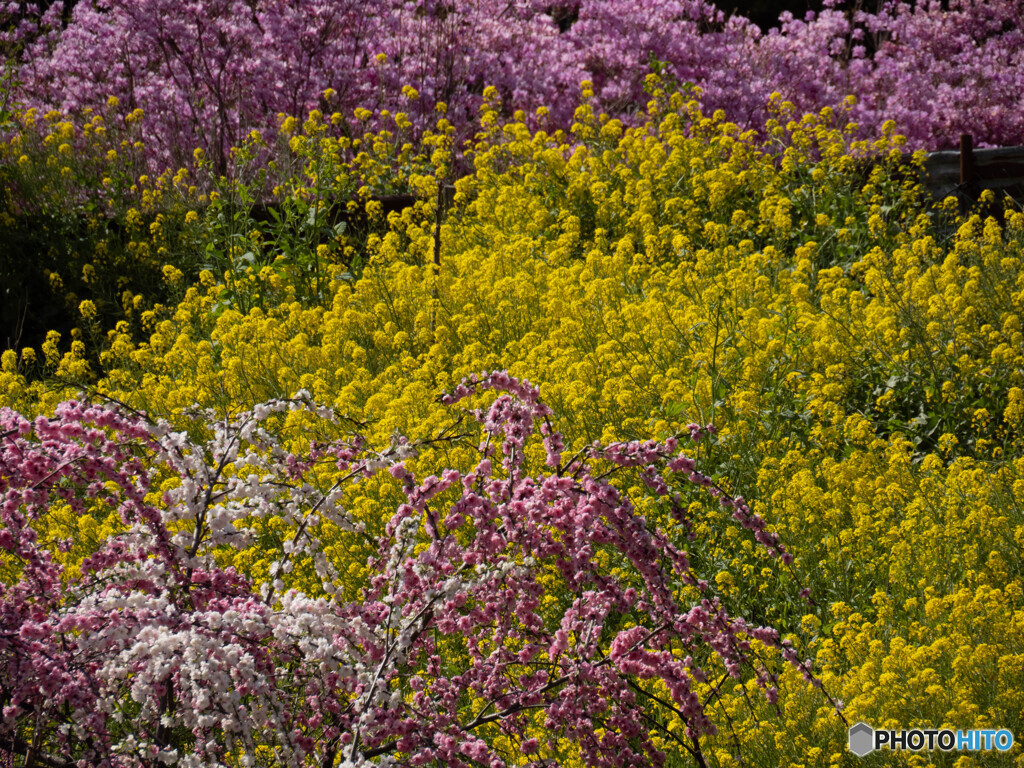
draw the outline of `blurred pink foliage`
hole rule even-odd
[[[550,127],[569,127],[582,79],[594,81],[597,109],[632,123],[645,106],[644,77],[655,59],[675,81],[700,86],[706,113],[719,109],[745,129],[764,126],[769,94],[777,91],[805,112],[840,106],[848,94],[859,100],[851,115],[865,134],[877,133],[890,118],[913,147],[937,149],[955,145],[961,132],[972,132],[978,145],[1024,144],[1024,6],[1016,0],[952,0],[945,11],[937,0],[886,3],[875,13],[834,1],[821,13],[799,21],[786,13],[767,35],[741,16],[728,17],[705,0],[178,0],[80,0],[63,30],[60,2],[41,14],[22,13],[20,25],[7,24],[6,40],[21,45],[21,88],[27,103],[71,111],[100,104],[114,94],[126,109],[143,108],[155,150],[166,160],[187,156],[196,145],[221,155],[250,128],[272,126],[278,113],[301,116],[319,105],[350,118],[355,107],[407,112],[419,131],[433,126],[435,102],[444,102],[463,138],[473,129],[484,86],[495,85],[507,110],[551,107]],[[403,85],[414,86],[421,98],[412,106],[400,95]],[[319,97],[329,87],[338,93],[329,105]],[[20,5],[9,2],[9,19]]]

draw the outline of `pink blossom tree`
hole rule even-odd
[[[678,82],[700,86],[706,112],[723,109],[728,119],[750,129],[764,126],[770,94],[777,91],[803,111],[838,108],[849,94],[859,99],[851,115],[866,133],[877,133],[889,118],[914,147],[933,149],[955,146],[962,131],[971,132],[979,144],[1024,144],[1024,58],[1022,5],[1015,0],[886,1],[870,12],[860,3],[828,2],[824,11],[799,20],[786,13],[767,35],[742,16],[727,17],[708,0],[480,0],[192,0],[84,0],[75,5],[65,29],[62,2],[35,16],[23,2],[0,3],[0,45],[19,48],[21,95],[28,104],[72,111],[101,105],[111,93],[128,109],[143,108],[152,157],[163,163],[188,159],[194,146],[203,146],[225,168],[228,148],[252,128],[273,127],[279,113],[300,116],[319,106],[350,120],[355,107],[407,113],[418,132],[434,126],[436,102],[444,102],[461,138],[473,132],[484,86],[495,85],[507,110],[550,107],[550,127],[569,128],[582,79],[594,81],[597,110],[630,122],[644,113],[643,79],[654,59]],[[404,85],[415,87],[421,98],[412,104],[401,93]],[[328,104],[320,99],[327,88],[336,92]]]
[[[642,517],[613,479],[634,471],[681,521],[680,483],[707,489],[769,551],[789,563],[791,556],[742,499],[724,494],[672,440],[595,445],[568,459],[536,389],[501,372],[464,382],[442,400],[449,405],[488,389],[499,393],[486,408],[472,412],[480,428],[479,460],[467,471],[448,469],[418,480],[405,464],[429,444],[396,439],[386,450],[369,450],[360,437],[338,438],[345,422],[301,393],[294,400],[269,402],[228,419],[206,413],[208,436],[201,442],[121,409],[65,401],[51,418],[28,419],[8,409],[0,410],[0,546],[15,575],[0,587],[0,746],[45,766],[395,765],[504,766],[513,750],[537,766],[558,764],[558,744],[568,739],[588,766],[650,766],[666,760],[651,738],[657,734],[704,766],[700,740],[717,729],[705,709],[715,675],[740,677],[749,668],[774,700],[774,672],[758,659],[757,640],[809,673],[777,632],[728,615],[674,538]],[[344,487],[384,470],[397,479],[405,499],[385,523],[359,600],[341,599],[339,575],[324,550],[329,537],[367,534],[339,504]],[[53,538],[47,519],[60,504],[78,512],[105,509],[118,514],[122,527],[71,573],[56,555],[74,542]],[[269,580],[262,584],[217,563],[225,549],[259,547],[262,521],[285,520],[291,534],[275,552]],[[296,410],[336,431],[299,456],[277,435],[283,413]],[[294,567],[313,568],[321,587],[314,596],[288,587]],[[529,472],[537,431],[547,460],[543,472]],[[156,475],[178,479],[154,504]],[[685,724],[685,739],[666,730],[672,717]],[[692,425],[692,440],[709,432]]]

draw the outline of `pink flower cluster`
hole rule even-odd
[[[728,119],[750,129],[764,126],[770,94],[777,91],[803,111],[840,107],[848,94],[859,99],[850,116],[867,133],[877,133],[889,118],[914,147],[937,149],[955,146],[961,132],[972,132],[978,145],[1024,145],[1024,21],[1018,0],[923,0],[916,2],[887,1],[874,13],[832,0],[822,13],[798,20],[787,14],[767,35],[741,16],[727,17],[707,0],[207,0],[104,0],[76,3],[68,28],[61,28],[59,1],[41,16],[26,15],[18,2],[0,6],[0,29],[22,48],[21,91],[28,103],[70,110],[99,106],[115,94],[125,109],[143,108],[152,150],[162,161],[181,161],[198,145],[220,158],[251,129],[271,126],[279,113],[301,116],[316,106],[351,121],[355,107],[405,112],[419,131],[433,126],[436,102],[444,102],[461,137],[472,132],[485,86],[495,85],[507,110],[551,107],[545,128],[570,127],[582,79],[594,82],[596,108],[631,123],[645,107],[644,78],[655,59],[675,81],[700,86],[706,113],[723,108]],[[407,84],[421,94],[414,102],[401,94]],[[330,101],[321,98],[326,88],[336,92]],[[362,126],[349,124],[345,130],[360,134]]]
[[[403,463],[418,447],[402,439],[375,453],[356,439],[315,442],[306,456],[288,452],[274,427],[286,411],[301,410],[340,429],[344,422],[303,393],[226,419],[200,411],[209,434],[205,443],[114,408],[64,403],[52,418],[29,420],[8,409],[0,410],[0,543],[17,576],[0,586],[0,747],[36,753],[40,764],[87,767],[252,765],[258,753],[284,766],[391,764],[398,753],[408,765],[505,766],[508,759],[490,738],[492,724],[538,766],[548,764],[560,738],[573,741],[587,766],[658,766],[666,759],[650,738],[666,717],[681,719],[687,735],[679,747],[699,757],[702,736],[715,732],[700,687],[718,661],[734,677],[751,667],[771,699],[775,675],[755,660],[753,640],[780,648],[791,662],[806,669],[775,631],[729,615],[669,534],[650,525],[610,480],[624,472],[641,471],[653,491],[677,506],[680,481],[708,487],[770,551],[785,552],[745,503],[722,493],[672,441],[593,446],[566,463],[537,390],[501,371],[462,382],[443,402],[451,404],[490,389],[500,393],[488,409],[475,412],[483,435],[480,460],[468,473],[448,468],[419,481]],[[337,598],[338,577],[321,542],[363,529],[339,505],[343,487],[387,467],[406,495],[385,528],[359,601]],[[38,536],[61,503],[83,514],[117,513],[123,527],[71,574],[51,554],[58,543]],[[259,520],[283,519],[291,532],[262,588],[217,560],[224,547],[257,547]],[[314,597],[289,589],[285,581],[298,561],[313,563],[324,590]],[[526,457],[539,420],[551,472],[533,474]],[[150,494],[155,476],[177,478],[158,505]],[[500,471],[490,460],[501,446]]]

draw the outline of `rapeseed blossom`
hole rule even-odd
[[[165,266],[175,233],[146,226],[140,209],[128,217],[137,256],[182,293],[172,306],[150,307],[129,296],[130,322],[112,327],[90,359],[82,339],[47,337],[38,362],[65,380],[90,380],[97,391],[154,415],[178,419],[195,404],[227,412],[302,391],[363,424],[374,445],[406,437],[427,441],[451,426],[438,394],[477,371],[501,369],[537,384],[569,454],[590,445],[686,435],[691,423],[715,423],[718,434],[698,445],[697,458],[731,494],[744,497],[795,559],[789,569],[743,532],[728,527],[729,511],[695,494],[685,497],[690,558],[711,571],[724,606],[780,626],[801,654],[814,658],[817,688],[793,668],[780,669],[776,702],[749,703],[756,679],[725,685],[713,708],[731,725],[707,742],[718,765],[839,765],[845,758],[845,718],[886,726],[1005,727],[1022,734],[1022,596],[1024,353],[1023,215],[955,217],[924,199],[897,135],[866,143],[831,113],[803,116],[777,98],[774,118],[759,135],[702,113],[697,103],[663,91],[654,79],[648,124],[629,128],[581,106],[571,136],[535,131],[486,107],[470,157],[475,172],[455,181],[452,207],[440,218],[440,267],[434,267],[437,185],[450,171],[444,130],[426,141],[440,168],[388,137],[370,137],[348,167],[338,146],[319,139],[320,119],[286,127],[307,140],[288,150],[302,161],[282,188],[314,199],[325,167],[363,193],[357,206],[383,224],[364,239],[302,244],[311,265],[349,248],[365,250],[359,278],[328,274],[326,289],[313,294],[284,261],[203,274],[193,285]],[[315,593],[320,582],[311,562],[274,575],[275,551],[292,534],[286,521],[267,519],[260,530],[267,551],[219,552],[219,565]],[[13,353],[2,358],[0,402],[27,413],[46,412],[63,396],[26,376],[28,361]],[[378,476],[346,490],[339,503],[370,532],[383,531],[398,494],[393,477]],[[366,576],[367,545],[327,533],[323,547],[345,596],[354,599]],[[386,217],[367,199],[395,156],[403,159],[417,203]],[[53,520],[89,543],[115,532],[116,522],[54,509]],[[639,484],[624,488],[651,520],[671,524]],[[231,245],[255,249],[263,239],[231,231]],[[472,453],[453,446],[449,465],[468,466]],[[430,467],[425,454],[406,461],[411,472]],[[71,567],[85,555],[85,545],[65,554]],[[996,765],[997,756],[978,755],[971,764]],[[763,719],[777,705],[781,722]]]

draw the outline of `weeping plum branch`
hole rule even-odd
[[[674,717],[686,736],[672,735],[700,763],[700,739],[717,731],[706,706],[721,672],[738,678],[749,668],[772,700],[776,675],[758,659],[754,642],[773,648],[810,675],[775,630],[729,615],[670,535],[646,520],[613,481],[633,472],[680,514],[678,488],[687,483],[708,489],[769,552],[788,563],[792,556],[741,499],[730,497],[697,469],[675,440],[594,445],[563,462],[563,440],[536,388],[501,371],[465,381],[440,400],[450,406],[494,389],[489,407],[471,411],[479,426],[479,457],[467,471],[449,468],[419,479],[413,470],[432,441],[397,440],[375,452],[356,434],[338,438],[343,421],[305,395],[262,404],[230,419],[208,414],[206,443],[116,407],[64,402],[50,419],[0,410],[0,546],[10,578],[0,585],[0,744],[35,744],[40,764],[109,766],[334,765],[506,765],[511,748],[542,766],[558,760],[558,743],[571,742],[588,766],[661,766],[666,758],[654,739]],[[387,520],[359,600],[342,600],[337,566],[324,550],[324,540],[363,533],[363,525],[341,506],[346,486],[386,471],[398,482],[405,498]],[[119,516],[121,528],[72,570],[44,534],[61,508],[79,515],[102,508]],[[259,530],[268,520],[282,521],[290,532],[264,584],[223,564],[228,549],[260,548]],[[328,441],[287,441],[281,425],[288,411],[334,428]],[[299,559],[312,563],[322,590],[306,595],[284,582]],[[156,477],[174,479],[162,495],[153,491]],[[538,471],[529,461],[542,447],[546,465]]]

